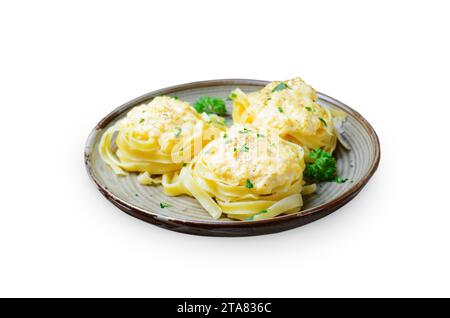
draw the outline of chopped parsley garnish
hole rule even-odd
[[[145,121],[144,118],[141,118],[139,121],[140,125],[141,124]]]
[[[319,117],[319,119],[327,128],[327,123],[323,118]]]
[[[180,99],[179,98],[178,96],[173,96],[172,98],[176,100]]]
[[[337,176],[336,160],[330,153],[325,151],[320,148],[311,151],[308,155],[309,162],[306,165],[304,173],[304,177],[310,181],[318,182],[319,181],[333,181],[339,183],[343,183],[347,180]]]
[[[230,101],[236,98],[237,96],[237,94],[233,92],[231,92],[227,98],[228,101]]]
[[[237,150],[236,146],[235,148],[234,146],[233,151],[236,152]]]
[[[244,127],[242,130],[239,130],[239,133],[243,133],[242,134],[250,132],[250,130]]]
[[[180,127],[176,127],[175,130],[175,137],[179,137],[182,131],[182,129]]]
[[[171,207],[171,205],[167,203],[161,202],[160,205],[161,208],[166,208]]]
[[[283,113],[284,112],[282,107],[278,107],[278,111],[281,113]]]
[[[253,188],[254,186],[252,182],[248,179],[246,181],[245,187],[249,189]]]
[[[227,133],[224,133],[223,138],[226,138],[224,139],[228,138],[228,137]]]
[[[308,106],[304,108],[306,109],[306,110],[310,112],[312,112],[312,108]]]
[[[264,138],[265,136],[265,135],[258,133],[257,132],[257,137],[260,138]]]
[[[188,165],[185,163],[183,163],[183,167],[186,167]]]
[[[240,148],[241,152],[248,152],[249,150],[249,149],[248,145],[244,144],[241,148],[241,150]]]
[[[245,220],[250,220],[248,221],[254,220],[254,218],[255,216],[263,214],[268,212],[269,211],[265,209],[263,210],[262,210],[256,214],[252,216],[251,216]]]
[[[344,179],[338,176],[337,176],[334,181],[339,184],[344,183],[349,179]]]
[[[285,89],[290,88],[288,85],[283,82],[279,83],[275,88],[273,88],[272,92],[274,92],[281,91]]]
[[[221,99],[208,96],[202,96],[195,102],[193,106],[199,114],[204,112],[208,114],[214,113],[218,115],[225,115],[226,113],[226,109],[225,102]]]

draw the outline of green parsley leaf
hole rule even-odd
[[[182,129],[180,127],[176,127],[175,130],[175,137],[179,137],[182,131]]]
[[[308,106],[304,108],[306,109],[306,110],[310,112],[312,112],[312,108]]]
[[[139,121],[140,125],[141,124],[145,121],[144,118],[141,118]]]
[[[255,219],[254,218],[255,216],[263,214],[269,212],[265,209],[263,210],[262,210],[256,214],[252,216],[250,216],[250,217],[245,220],[247,220],[251,221]]]
[[[252,182],[248,179],[246,181],[245,187],[249,189],[253,188],[254,186]]]
[[[228,138],[228,137],[227,133],[224,133],[223,138],[226,138],[224,139]]]
[[[320,116],[319,120],[327,127],[328,126],[326,121],[322,118]]]
[[[171,205],[167,203],[161,202],[160,205],[161,208],[166,208],[171,207]]]
[[[249,149],[248,145],[244,144],[241,148],[240,151],[243,152],[248,152],[249,150]]]
[[[179,98],[178,96],[173,96],[172,98],[176,100],[180,99]]]
[[[264,138],[265,136],[265,135],[258,133],[257,132],[257,137],[260,138]]]
[[[279,83],[275,88],[273,88],[272,92],[282,91],[282,90],[290,88],[288,85],[283,82]]]
[[[339,184],[345,183],[348,179],[344,179],[338,176],[337,176],[334,181],[335,182]]]
[[[231,101],[237,97],[237,94],[233,92],[231,92],[227,98],[226,100]]]
[[[225,102],[221,99],[208,96],[202,96],[195,102],[193,106],[199,114],[204,112],[208,114],[214,113],[218,115],[225,115],[226,113],[226,109]]]
[[[281,113],[283,113],[284,112],[282,108],[280,107],[278,107],[278,111]]]

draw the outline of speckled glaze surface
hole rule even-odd
[[[377,135],[368,122],[356,111],[329,96],[319,93],[319,103],[325,106],[343,110],[348,115],[344,127],[345,132],[344,137],[351,147],[350,152],[339,145],[334,154],[337,158],[339,175],[349,180],[344,184],[328,183],[319,184],[317,193],[304,197],[304,206],[299,213],[258,221],[237,221],[226,219],[213,220],[195,199],[185,196],[169,197],[164,194],[160,186],[143,186],[138,183],[136,175],[132,173],[127,176],[116,176],[101,159],[98,152],[98,144],[103,131],[125,115],[130,109],[159,95],[176,95],[181,99],[193,103],[199,96],[206,95],[226,98],[230,91],[238,87],[247,92],[258,90],[268,83],[267,81],[240,79],[223,79],[189,83],[166,88],[152,92],[131,101],[116,109],[99,122],[89,136],[85,149],[85,163],[89,175],[103,195],[121,210],[135,217],[170,230],[191,234],[217,236],[242,236],[266,234],[283,231],[303,225],[328,215],[352,199],[363,187],[377,169],[380,158],[380,148]],[[160,202],[169,203],[172,207],[161,209]],[[231,102],[227,102],[227,108],[231,110]]]

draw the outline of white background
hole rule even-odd
[[[326,296],[450,296],[450,210],[448,206],[449,156],[449,105],[447,97],[450,66],[448,1],[229,1],[5,1],[0,4],[0,115],[1,121],[0,164],[0,296],[220,296],[225,297]],[[317,89],[342,101],[362,113],[373,125],[380,137],[382,153],[379,169],[367,186],[354,200],[334,214],[304,227],[277,234],[243,238],[196,237],[164,230],[133,218],[121,212],[100,195],[86,174],[83,161],[83,148],[89,132],[102,117],[126,101],[156,89],[191,81],[221,78],[287,79],[299,75]]]

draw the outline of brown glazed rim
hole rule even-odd
[[[201,229],[220,229],[226,232],[226,228],[240,228],[245,229],[284,223],[325,211],[324,216],[334,211],[348,202],[365,186],[377,169],[380,161],[380,145],[378,137],[375,131],[365,118],[356,111],[339,101],[327,95],[318,92],[319,98],[335,105],[349,113],[367,130],[375,147],[375,157],[366,175],[340,196],[324,204],[292,214],[278,216],[273,218],[254,221],[227,221],[205,220],[185,220],[164,216],[138,207],[119,198],[97,179],[90,163],[90,155],[94,148],[96,137],[105,127],[129,109],[155,96],[175,93],[181,90],[227,85],[254,85],[265,86],[270,81],[247,79],[218,79],[186,83],[161,89],[145,94],[126,103],[114,110],[101,120],[91,132],[87,140],[84,153],[87,172],[102,194],[115,205],[125,212],[142,220],[174,230],[186,233],[206,235],[217,235],[210,233],[201,233]],[[250,235],[270,233],[270,231],[263,230],[264,233],[251,233],[238,235]],[[200,234],[188,229],[192,227],[200,229]],[[292,228],[284,225],[279,225],[285,229]],[[281,229],[272,231],[277,233]],[[317,219],[312,216],[312,220]]]

